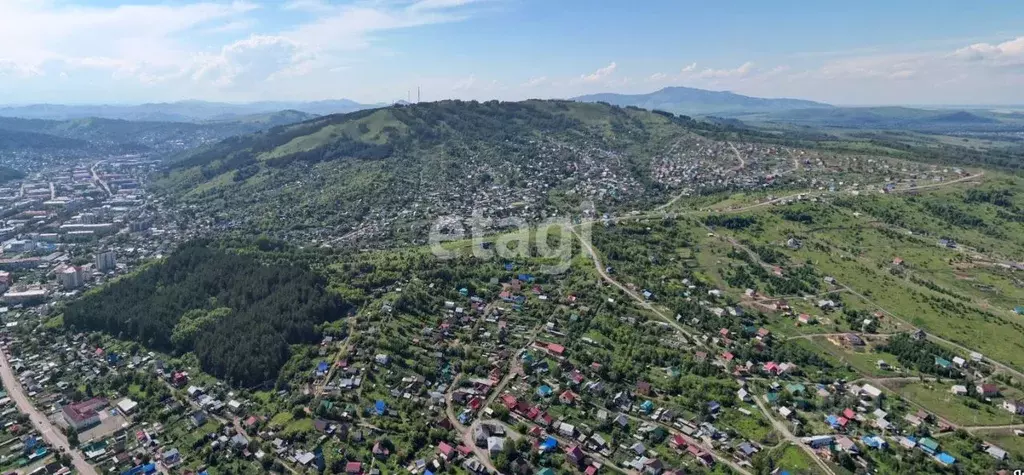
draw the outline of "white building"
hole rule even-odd
[[[81,269],[75,266],[68,266],[58,270],[57,275],[58,280],[61,286],[66,289],[75,289],[81,287],[84,283],[84,274]]]
[[[133,413],[137,407],[138,403],[128,398],[126,398],[117,403],[117,409],[123,414],[127,416]]]
[[[107,272],[115,269],[116,265],[116,256],[114,251],[105,251],[96,255],[96,267],[101,272]]]
[[[26,289],[21,289],[17,290],[11,289],[4,293],[0,300],[7,304],[13,305],[30,303],[45,300],[49,292],[44,288],[30,288]]]

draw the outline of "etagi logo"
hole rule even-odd
[[[435,257],[444,260],[470,256],[483,260],[499,258],[510,260],[533,259],[540,263],[537,272],[548,274],[560,274],[569,269],[573,257],[574,241],[579,239],[582,249],[590,249],[592,220],[582,219],[575,223],[570,218],[550,218],[534,225],[521,218],[515,217],[495,219],[483,216],[482,210],[475,210],[469,219],[457,216],[446,216],[438,218],[430,228],[429,239],[430,248]],[[592,205],[586,203],[584,209],[592,209]]]

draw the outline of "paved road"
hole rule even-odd
[[[71,448],[66,438],[60,430],[52,424],[45,414],[36,409],[25,393],[20,381],[16,378],[10,365],[5,351],[0,350],[0,375],[10,398],[14,401],[21,412],[28,415],[34,428],[48,444],[60,451],[70,455],[75,469],[81,475],[98,475],[97,471],[82,457],[81,453]]]
[[[91,173],[94,180],[99,183],[102,188],[109,196],[114,196],[110,189],[106,182],[98,175],[97,168],[104,162],[102,160],[95,163],[91,168]]]

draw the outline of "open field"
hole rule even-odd
[[[822,473],[820,469],[806,453],[795,446],[791,445],[787,445],[782,448],[773,450],[770,454],[775,466],[783,471],[787,471],[793,474],[817,474]]]
[[[932,412],[956,424],[967,426],[1002,425],[1019,424],[1024,422],[1024,418],[1010,414],[996,404],[986,404],[978,402],[964,396],[956,396],[950,393],[949,388],[953,383],[923,383],[917,382],[901,385],[891,385],[900,395],[920,404]]]

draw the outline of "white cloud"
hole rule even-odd
[[[232,21],[206,29],[204,32],[213,34],[239,32],[252,30],[257,24],[254,20],[248,19]]]
[[[292,0],[285,3],[281,8],[286,11],[298,11],[316,13],[330,11],[334,8],[330,4],[323,0]]]
[[[1018,37],[1018,38],[997,44],[983,43],[976,43],[957,50],[953,52],[952,56],[956,58],[971,61],[986,61],[996,65],[1005,66],[1024,65],[1024,37]]]
[[[46,2],[0,2],[0,46],[0,61],[18,64],[18,69],[32,71],[44,69],[48,63],[63,63],[78,67],[107,68],[123,76],[130,72],[141,73],[147,69],[181,68],[192,55],[184,47],[186,42],[180,38],[200,27],[214,27],[254,11],[258,6],[248,2],[237,1],[228,3],[205,2],[182,5],[123,5],[110,8],[75,6]]]
[[[581,75],[580,79],[585,82],[596,82],[606,78],[611,75],[616,71],[617,67],[616,62],[611,62],[610,64],[604,67],[600,68],[591,74],[587,74]]]
[[[0,59],[0,77],[9,76],[13,76],[23,78],[28,78],[45,74],[38,66],[29,64],[22,64],[9,60]]]
[[[698,73],[696,77],[703,78],[721,78],[744,77],[750,74],[754,68],[754,63],[748,61],[734,69],[705,69]],[[684,74],[689,74],[693,70],[687,71],[684,67]],[[695,66],[694,62],[691,66]]]
[[[521,87],[525,87],[529,88],[536,87],[540,86],[548,82],[548,78],[545,76],[536,77],[532,78],[525,82],[521,84]]]
[[[218,55],[199,56],[190,77],[196,81],[208,81],[218,87],[237,86],[247,83],[271,80],[282,77],[299,76],[309,72],[307,61],[311,58],[304,58],[298,54],[300,47],[297,43],[285,37],[277,36],[262,36],[254,35],[247,39],[241,40],[224,47]]]
[[[480,0],[420,0],[410,6],[410,10],[416,11],[417,10],[433,10],[446,9],[464,6],[478,1]]]
[[[720,59],[697,62],[667,61],[655,70],[636,70],[612,62],[591,72],[538,75],[506,85],[510,77],[491,77],[458,68],[462,59],[443,50],[421,61],[408,61],[394,44],[389,32],[463,21],[490,11],[485,0],[121,0],[85,3],[80,0],[0,0],[0,102],[25,100],[25,90],[61,100],[125,101],[197,98],[217,100],[314,99],[349,96],[368,101],[385,100],[420,85],[436,97],[520,99],[524,97],[571,97],[585,93],[609,91],[635,93],[674,84],[774,97],[803,97],[841,103],[1024,102],[1024,35],[983,43],[973,39],[931,45],[932,50],[856,49],[822,54],[784,55],[793,68],[762,57]],[[529,64],[531,52],[500,59],[514,65]]]
[[[917,72],[914,70],[908,69],[904,69],[892,73],[888,76],[893,79],[910,79],[916,76]]]
[[[380,32],[432,24],[459,21],[468,18],[464,8],[477,0],[391,0],[336,4],[315,0],[296,0],[282,6],[266,0],[187,0],[171,3],[107,6],[83,6],[47,0],[33,1],[0,0],[0,75],[7,81],[0,88],[9,88],[11,79],[77,71],[106,74],[114,81],[135,81],[138,85],[171,84],[178,93],[193,97],[230,95],[244,99],[259,99],[261,93],[313,92],[316,88],[303,91],[284,90],[255,85],[318,75],[320,86],[328,86],[330,75],[350,67],[359,51],[375,46]],[[304,17],[264,34],[253,31],[262,24],[253,17],[261,11],[272,14],[264,5],[296,12]],[[211,38],[227,38],[224,44],[211,43]]]

